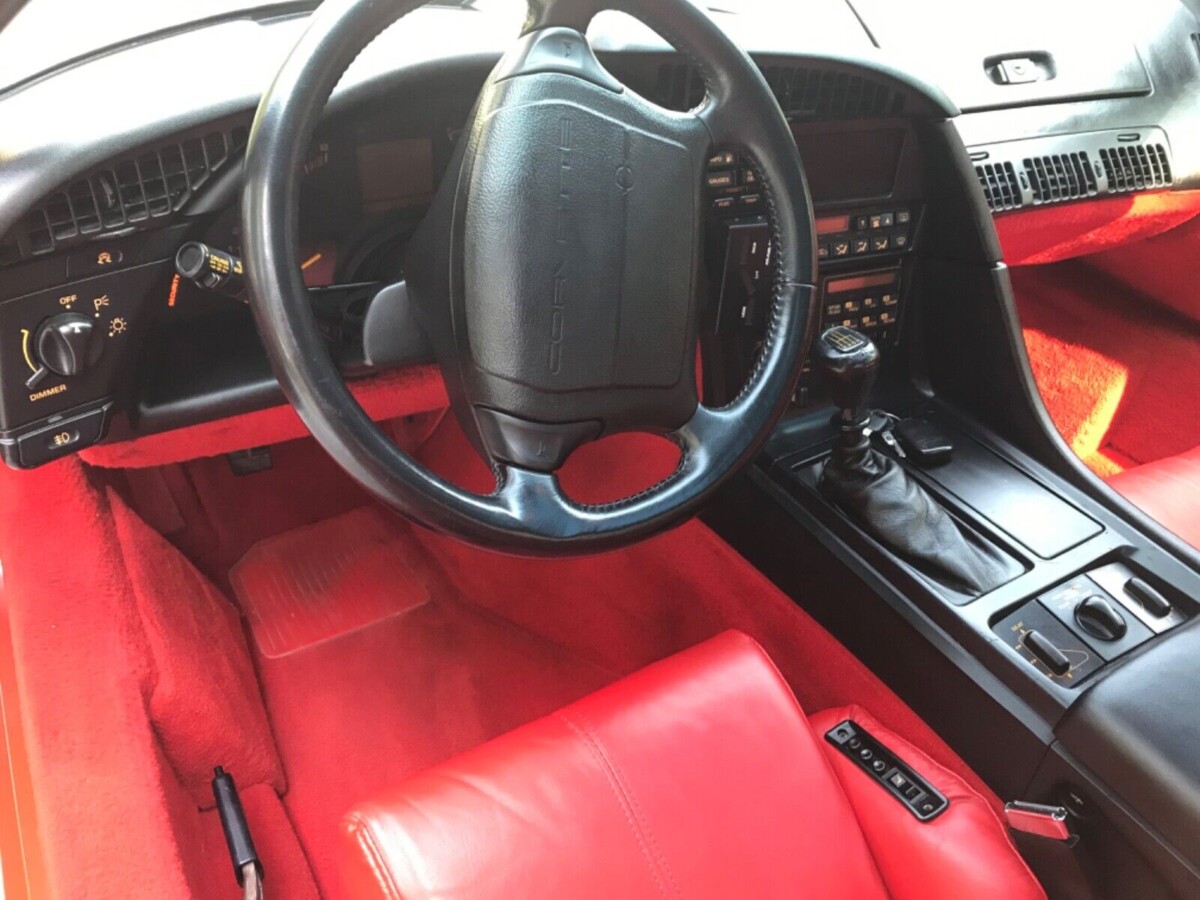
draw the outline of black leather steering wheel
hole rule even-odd
[[[758,451],[789,400],[812,334],[815,257],[811,203],[796,145],[775,98],[754,63],[688,0],[532,0],[522,36],[489,76],[428,216],[409,247],[407,285],[440,363],[455,414],[497,474],[496,490],[485,496],[464,491],[434,475],[397,448],[366,415],[349,392],[314,321],[298,263],[298,211],[302,162],[329,95],[348,65],[382,30],[422,3],[413,0],[325,0],[260,104],[246,157],[242,220],[252,306],[274,370],[305,425],[340,465],[379,500],[414,520],[481,545],[519,553],[568,554],[614,547],[650,535],[684,518]],[[775,275],[765,340],[745,387],[732,402],[718,410],[699,403],[695,381],[705,166],[715,147],[742,152],[758,171],[770,223]],[[596,60],[584,34],[601,8],[622,9],[656,30],[693,61],[707,86],[705,101],[687,114],[665,110],[623,87]],[[679,468],[667,479],[635,496],[605,505],[578,505],[563,494],[554,473],[575,447],[606,434],[640,430],[665,435],[682,447]]]

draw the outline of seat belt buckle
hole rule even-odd
[[[1009,828],[1017,832],[1069,843],[1074,837],[1067,822],[1067,811],[1065,807],[1031,803],[1022,801],[1013,801],[1005,804],[1004,813]]]
[[[263,868],[255,847],[236,785],[232,777],[222,767],[216,766],[212,786],[215,800],[237,882],[242,887],[244,900],[263,900]]]

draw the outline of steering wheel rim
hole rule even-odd
[[[288,398],[312,434],[354,479],[382,502],[417,522],[486,547],[525,554],[554,555],[604,550],[649,536],[689,516],[720,484],[755,455],[788,403],[814,330],[813,277],[816,266],[811,204],[803,170],[789,127],[757,67],[702,12],[686,0],[532,0],[523,36],[527,45],[559,28],[576,33],[590,55],[584,34],[591,19],[602,7],[626,11],[662,34],[697,65],[706,85],[706,101],[677,121],[683,135],[688,124],[702,133],[704,160],[715,146],[742,151],[757,170],[766,202],[776,271],[763,347],[743,389],[731,403],[717,410],[698,403],[687,422],[661,430],[682,449],[679,467],[666,480],[634,496],[603,505],[577,504],[564,495],[554,474],[492,459],[498,486],[490,495],[473,494],[439,478],[396,447],[358,405],[330,356],[307,301],[298,259],[299,201],[302,161],[330,93],[351,62],[380,32],[423,3],[414,0],[326,0],[262,100],[252,128],[246,160],[242,220],[252,306],[271,364]],[[650,104],[626,89],[629,102]],[[496,71],[514,64],[509,53]]]

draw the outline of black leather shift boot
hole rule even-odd
[[[845,433],[821,473],[820,490],[874,538],[923,574],[955,592],[975,598],[1009,581],[1019,571],[1015,562],[959,525],[939,503],[896,462],[872,449],[869,437],[860,435],[852,444]]]

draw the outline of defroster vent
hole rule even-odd
[[[21,224],[0,243],[0,265],[28,257],[46,254],[99,234],[126,229],[165,218],[181,209],[212,177],[243,151],[247,140],[247,127],[238,125],[169,142],[89,172],[43,200],[25,216]]]
[[[808,66],[769,64],[759,67],[788,119],[804,121],[841,120],[893,117],[902,114],[905,104],[905,95],[878,81],[855,74]],[[648,94],[653,101],[667,108],[681,111],[693,108],[703,100],[706,86],[694,67],[680,63],[666,63],[659,67],[656,83]]]
[[[1168,157],[1163,144],[1125,144],[1100,149],[1099,157],[1112,192],[1120,193],[1170,185],[1173,180]]]

